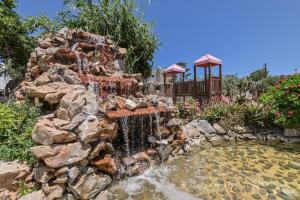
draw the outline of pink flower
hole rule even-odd
[[[297,87],[300,88],[300,84],[299,83]]]
[[[293,118],[291,117],[295,114],[294,113],[293,111],[289,111],[288,114],[288,118]]]
[[[280,112],[276,112],[275,115],[277,118],[280,117],[281,113],[280,115]]]
[[[276,90],[277,89],[280,89],[280,86],[279,85],[275,85]]]
[[[300,93],[299,92],[298,97],[300,97]]]
[[[288,94],[289,92],[289,90],[287,90],[286,89],[285,94]]]

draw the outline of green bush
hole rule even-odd
[[[263,94],[260,99],[266,106],[270,106],[272,112],[275,117],[275,123],[281,126],[288,128],[294,128],[299,127],[300,123],[300,73],[286,77],[282,76],[277,84],[273,87],[269,89],[267,93]]]
[[[236,103],[230,104],[225,104],[221,102],[216,102],[209,105],[205,106],[201,114],[200,118],[208,121],[211,123],[220,123],[220,125],[227,129],[231,129],[237,125],[246,126],[250,127],[254,129],[264,127],[272,126],[271,114],[268,109],[261,104],[255,103],[246,103],[240,104]]]
[[[5,104],[0,104],[0,160],[10,161],[15,160],[23,161],[30,165],[34,164],[35,160],[29,152],[29,148],[33,146],[33,142],[31,138],[31,134],[37,117],[39,116],[40,112],[38,108],[32,107],[27,103],[23,103],[19,104],[15,103],[9,103]]]
[[[182,118],[190,120],[192,120],[196,118],[197,113],[199,113],[199,107],[198,103],[194,100],[193,99],[189,99],[185,102],[179,102],[175,105],[178,107],[179,113],[179,117]]]

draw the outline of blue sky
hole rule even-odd
[[[245,75],[258,68],[266,62],[269,70],[273,74],[289,74],[294,72],[296,68],[300,71],[300,0],[152,0],[150,5],[145,6],[146,18],[154,22],[154,30],[162,44],[155,54],[155,65],[168,66],[179,61],[187,62],[191,68],[194,60],[207,53],[211,54],[218,57],[224,61],[223,69],[225,74],[234,74]],[[62,0],[19,0],[18,13],[23,16],[43,14],[47,14],[52,18],[62,7]]]

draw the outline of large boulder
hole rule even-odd
[[[44,118],[37,123],[33,131],[32,135],[32,139],[36,142],[43,145],[50,145],[54,143],[62,143],[75,141],[77,137],[76,134],[75,134],[71,132],[63,131],[56,129],[52,122],[48,119],[46,119]]]
[[[55,155],[44,159],[44,161],[49,167],[53,168],[57,168],[63,166],[80,162],[88,156],[91,150],[91,146],[87,144],[76,142],[77,143],[72,143],[61,145],[55,145],[51,146],[53,152],[54,150],[55,154]]]
[[[82,112],[94,115],[98,112],[98,107],[97,98],[96,94],[85,90],[73,90],[64,96],[61,101],[60,105],[56,112],[57,117],[61,119],[70,121],[78,114]]]
[[[79,137],[83,142],[88,143],[97,140],[99,137],[99,121],[97,117],[93,115],[90,115],[86,117],[86,118],[80,125],[77,129],[77,132]]]
[[[205,120],[201,120],[195,119],[197,120],[194,120],[185,126],[190,137],[196,137],[202,134],[207,136],[208,135],[212,134],[216,134],[216,130],[208,123],[209,122]]]
[[[101,192],[105,190],[107,186],[111,184],[112,180],[108,175],[106,175],[99,173],[93,173],[89,174],[86,174],[82,175],[76,184],[72,186],[70,186],[70,189],[77,199],[81,199],[85,200],[87,199],[91,199]]]
[[[118,169],[118,168],[115,162],[114,158],[111,157],[111,155],[105,155],[103,159],[100,159],[93,161],[92,162],[93,165],[97,166],[98,169],[103,172],[107,173],[111,175],[115,175],[117,173]]]
[[[21,164],[15,161],[13,162],[6,162],[0,161],[0,190],[2,189],[6,189],[12,191],[16,191],[17,188],[16,185],[18,181],[18,180],[25,179],[25,178],[29,173],[29,168],[27,165],[23,164]]]
[[[36,191],[21,197],[19,200],[45,200],[47,199],[45,193],[41,190],[37,190],[39,191]]]
[[[116,138],[118,134],[118,124],[116,122],[106,119],[101,119],[99,122],[99,133],[101,140],[110,140],[110,141]]]
[[[68,93],[74,90],[80,89],[84,89],[84,86],[78,85],[71,85],[66,83],[60,82],[52,82],[47,84],[41,85],[36,86],[31,82],[22,88],[22,92],[26,94],[30,98],[37,98],[47,102],[51,104],[56,104],[60,102],[62,97]]]

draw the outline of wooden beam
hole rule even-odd
[[[209,72],[208,87],[208,101],[210,101],[211,95],[211,74],[212,76],[211,71],[211,64],[209,64]]]
[[[176,75],[173,71],[173,103],[175,104],[176,103],[176,99],[175,88],[175,83]]]
[[[184,104],[185,102],[185,93],[186,93],[184,84],[185,82],[185,72],[183,72],[182,77],[182,90],[184,94],[183,98]]]
[[[197,97],[197,86],[196,81],[197,83],[196,69],[197,66],[194,66],[194,98],[196,101]]]

